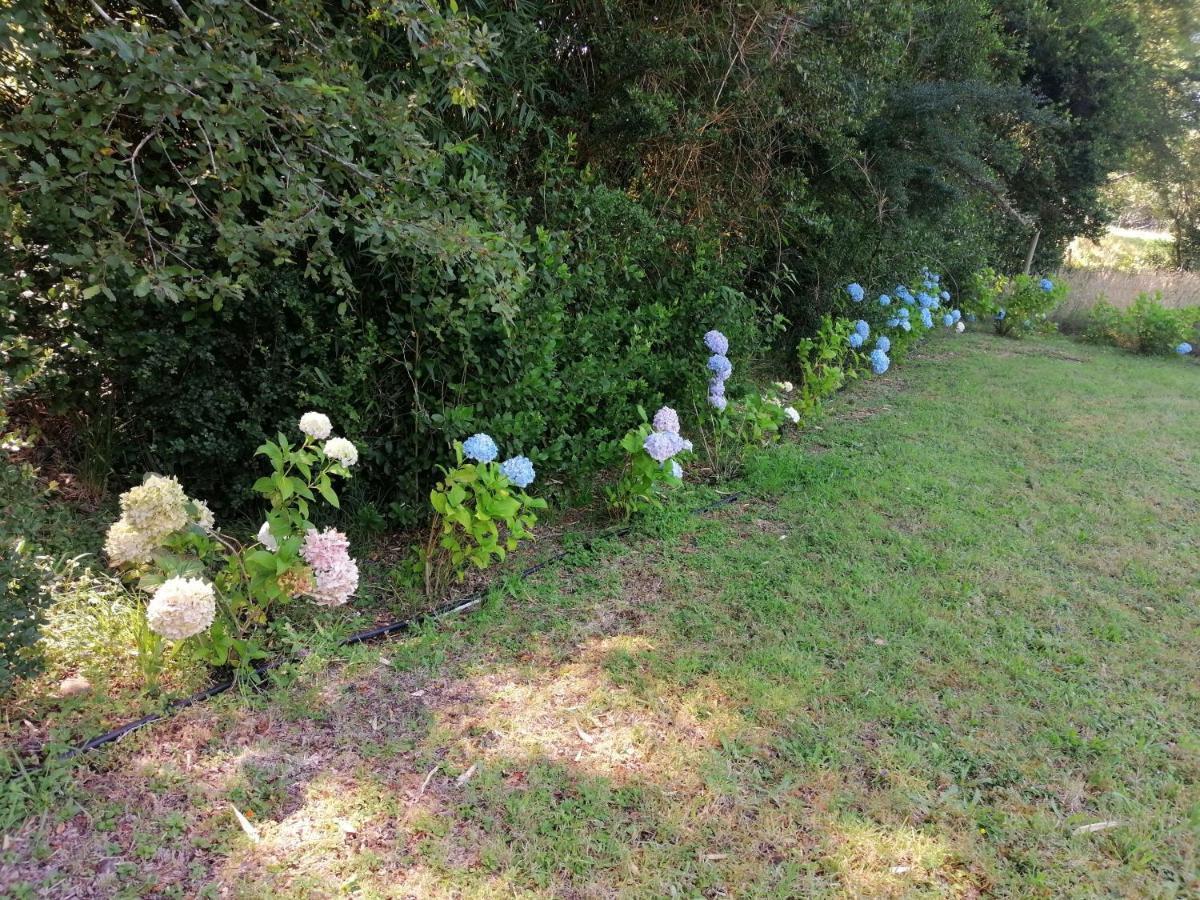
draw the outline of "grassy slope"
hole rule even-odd
[[[974,336],[938,340],[920,359],[843,394],[823,428],[755,458],[743,502],[702,518],[664,514],[636,544],[609,544],[498,595],[480,614],[402,642],[355,650],[333,670],[318,661],[264,701],[226,699],[141,735],[44,788],[71,798],[13,830],[0,857],[0,891],[22,881],[48,891],[215,893],[220,883],[237,896],[496,896],[736,896],[981,894],[1157,896],[1198,891],[1196,852],[1200,817],[1200,589],[1200,369],[1179,360],[1148,360],[1058,341],[1011,343]],[[254,844],[236,825],[230,802],[250,816],[262,840]],[[1074,827],[1110,819],[1119,826],[1075,837]]]

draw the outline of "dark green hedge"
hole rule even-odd
[[[929,264],[954,283],[982,264],[1016,265],[1035,226],[1048,259],[1068,237],[1103,222],[1096,190],[1141,129],[1156,127],[1161,68],[1137,37],[1138,12],[1097,2],[929,0],[922,2],[473,2],[283,0],[267,5],[184,1],[142,3],[19,2],[3,19],[0,152],[0,327],[52,351],[43,399],[76,423],[74,453],[88,471],[112,470],[124,482],[151,468],[180,475],[191,492],[230,508],[246,498],[248,456],[263,435],[318,407],[364,447],[357,505],[405,521],[420,517],[428,481],[451,440],[481,429],[560,476],[578,479],[601,464],[642,406],[701,392],[702,332],[718,326],[733,338],[735,361],[784,349],[839,301],[848,280],[883,288]]]

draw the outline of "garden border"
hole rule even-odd
[[[169,718],[180,711],[229,691],[237,682],[231,678],[186,697],[173,700],[160,712],[151,713],[69,748],[56,756],[53,761],[64,762],[106,745],[144,727]],[[366,643],[408,631],[423,622],[436,621],[481,606],[491,585],[430,611],[353,634],[338,642],[338,648]],[[742,497],[742,491],[733,491],[708,504],[689,511],[689,515],[701,515],[734,503]],[[565,558],[573,551],[560,550],[547,558],[522,570],[519,577],[526,578]],[[27,775],[44,770],[51,762],[44,743],[37,752],[40,761],[29,767],[21,767],[21,774]],[[625,525],[615,531],[598,534],[586,539],[583,546],[590,547],[603,538],[623,537],[633,531],[633,526]],[[261,675],[287,662],[290,657],[278,657],[255,669]]]

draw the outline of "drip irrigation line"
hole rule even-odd
[[[171,701],[160,711],[126,723],[58,754],[57,761],[66,761],[115,741],[146,726],[165,719],[180,711],[231,690],[236,683],[236,678],[231,678],[186,697]],[[424,622],[437,620],[469,611],[481,605],[486,597],[487,587],[464,597],[458,598],[431,611],[353,634],[337,642],[340,647],[362,644],[407,631]],[[526,578],[569,556],[573,550],[562,550],[522,570],[519,577]],[[700,515],[728,505],[741,498],[740,491],[724,495],[713,502],[690,511],[692,515]],[[602,533],[586,540],[583,546],[589,550],[599,539],[625,536],[633,530],[630,525],[615,530]],[[279,657],[255,668],[255,674],[260,675],[279,667],[292,657]],[[36,772],[45,767],[47,761],[43,761],[23,771]]]

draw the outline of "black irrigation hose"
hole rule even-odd
[[[161,712],[152,713],[122,725],[65,751],[57,757],[59,761],[65,761],[114,741],[145,726],[164,719],[181,710],[226,692],[235,685],[236,680],[231,678],[187,697],[171,701]],[[485,588],[463,598],[459,598],[432,611],[353,634],[340,641],[338,647],[364,643],[409,630],[423,621],[430,621],[465,612],[482,604],[486,594]],[[520,576],[525,578],[568,556],[573,551],[563,550],[522,570]],[[714,502],[691,511],[693,515],[699,515],[729,505],[740,498],[740,493],[734,492],[723,496]],[[616,530],[598,535],[584,542],[585,548],[590,548],[598,539],[624,536],[632,530],[629,525]],[[262,674],[281,665],[286,658],[277,658],[255,669],[256,674]],[[38,771],[46,765],[42,762],[24,771]]]

